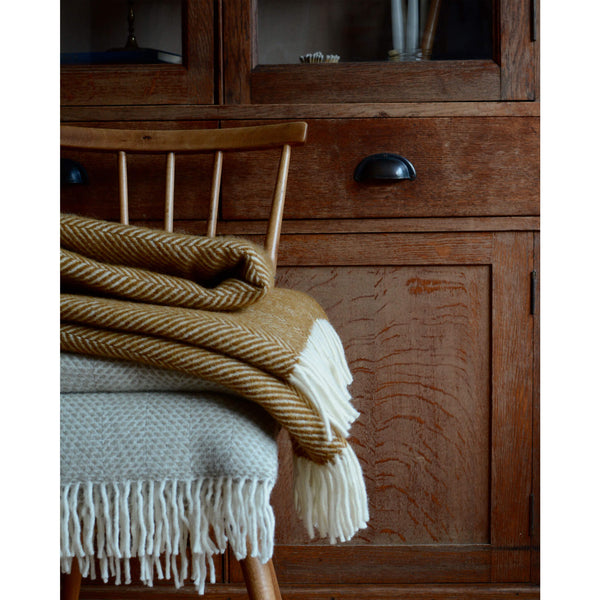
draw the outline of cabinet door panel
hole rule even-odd
[[[277,519],[275,561],[282,584],[382,583],[528,581],[530,577],[529,499],[532,467],[532,413],[533,317],[529,313],[529,275],[533,262],[533,237],[531,233],[448,234],[284,235],[280,250],[279,285],[306,291],[322,303],[343,341],[354,377],[351,389],[361,415],[353,427],[351,440],[365,473],[371,517],[370,524],[351,541],[333,548],[321,540],[308,540],[293,510],[291,462],[287,436],[282,433],[280,475],[273,498]],[[230,575],[232,582],[240,579],[233,560]]]

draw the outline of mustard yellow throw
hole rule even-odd
[[[96,220],[72,215],[61,215],[61,351],[136,362],[183,372],[228,388],[233,393],[259,404],[289,431],[294,447],[295,504],[312,538],[315,527],[332,542],[349,540],[368,520],[367,499],[362,472],[356,456],[346,440],[352,422],[358,417],[347,388],[352,379],[347,365],[342,344],[319,304],[305,293],[274,287],[274,268],[261,248],[243,239],[228,237],[206,238]]]

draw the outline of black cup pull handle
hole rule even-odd
[[[410,161],[404,157],[397,154],[389,153],[381,153],[368,156],[361,161],[357,166],[354,172],[354,180],[360,183],[368,182],[372,180],[377,180],[398,181],[407,179],[412,181],[416,179],[416,170]]]

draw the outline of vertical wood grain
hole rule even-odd
[[[536,48],[536,43],[531,40],[531,0],[501,0],[499,17],[500,39],[501,100],[535,100],[536,78],[535,74],[536,60],[535,56]]]
[[[492,446],[491,511],[492,519],[491,542],[497,549],[494,555],[492,581],[528,581],[530,577],[529,497],[531,490],[532,458],[532,406],[533,384],[532,360],[533,318],[530,312],[530,274],[533,267],[533,233],[494,233],[494,262],[492,306],[493,347],[492,354]]]
[[[534,267],[537,273],[537,286],[536,290],[537,300],[534,314],[533,333],[533,443],[532,474],[532,492],[534,496],[533,515],[533,523],[531,523],[531,530],[532,536],[531,581],[540,584],[540,508],[541,504],[540,467],[540,415],[541,411],[540,406],[540,315],[541,311],[540,284],[541,277],[540,268],[540,233],[533,233],[534,247]]]
[[[224,48],[223,67],[224,100],[226,104],[249,104],[251,100],[250,78],[252,67],[252,45],[253,37],[252,32],[253,4],[252,0],[239,0],[235,2],[224,2],[222,7],[223,21],[223,44]]]

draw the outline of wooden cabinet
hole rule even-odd
[[[539,123],[537,118],[448,117],[421,118],[308,119],[308,144],[295,151],[291,166],[286,215],[288,219],[316,218],[323,219],[358,219],[372,218],[530,215],[538,213],[539,183],[537,168],[539,161]],[[264,169],[272,168],[274,158],[268,161],[257,157],[248,164],[248,157],[231,155],[227,160],[228,178],[223,182],[224,218],[229,219],[264,219],[268,215],[269,191],[263,183],[270,179]],[[382,152],[397,153],[409,159],[417,172],[415,181],[387,181],[356,182],[353,171],[364,157]],[[223,122],[224,127],[242,125],[243,121]],[[239,198],[242,194],[246,197],[243,203],[228,200]]]
[[[210,104],[214,102],[214,68],[215,64],[214,45],[214,3],[210,0],[182,0],[180,12],[176,15],[180,21],[182,56],[182,64],[111,64],[61,65],[61,105],[68,106],[147,105],[190,104]],[[123,1],[123,43],[127,37],[127,5]],[[69,17],[64,17],[67,25]]]
[[[388,62],[342,62],[338,64],[305,64],[265,65],[259,63],[258,40],[258,0],[238,0],[234,2],[223,1],[224,61],[224,100],[230,103],[259,103],[389,102],[533,100],[535,96],[536,79],[535,68],[535,15],[530,0],[498,0],[490,4],[490,58],[463,60]],[[353,21],[365,19],[378,5],[384,5],[387,12],[389,2],[352,3],[346,9]],[[385,36],[392,29],[385,11],[378,23],[378,37]],[[291,24],[282,10],[274,27],[302,27],[302,22]],[[463,10],[468,11],[487,3],[478,0],[474,2],[463,2]],[[335,19],[328,5],[325,14]],[[354,30],[350,29],[345,35],[352,36]]]
[[[311,11],[360,11],[359,2],[275,2],[271,0],[183,1],[183,65],[68,66],[62,67],[62,121],[120,127],[220,127],[303,119],[309,123],[307,145],[292,152],[278,284],[307,291],[321,302],[341,335],[354,376],[352,392],[361,415],[352,431],[352,441],[365,472],[371,512],[370,526],[348,543],[333,547],[319,540],[309,540],[295,515],[290,494],[291,458],[285,433],[280,437],[281,472],[273,497],[277,521],[275,562],[285,600],[509,598],[539,598],[539,309],[537,299],[539,264],[539,124],[536,2],[525,0],[463,0],[490,13],[490,43],[484,56],[398,63],[367,55],[335,64],[293,64],[260,47],[274,23],[283,26],[304,5]],[[224,156],[221,233],[262,234],[270,193],[261,176],[269,161],[255,161],[242,153]],[[71,156],[87,166],[91,185],[62,190],[62,207],[68,210],[116,220],[116,174],[112,157]],[[210,162],[191,165],[184,156],[177,165],[175,229],[202,234],[209,193]],[[163,196],[162,163],[147,155],[130,165],[130,201],[132,222],[159,224]],[[415,181],[357,183],[353,171],[364,156],[389,151],[409,158],[417,172]],[[219,566],[222,582],[208,591],[208,598],[245,598],[241,575],[235,559],[227,554]],[[143,598],[148,591],[139,586],[117,589],[85,581],[81,598]],[[168,583],[159,583],[152,594],[161,598],[194,597],[193,587],[177,591]],[[377,16],[358,13],[351,19],[354,28],[371,27]],[[388,1],[368,3],[375,10],[387,10]]]

